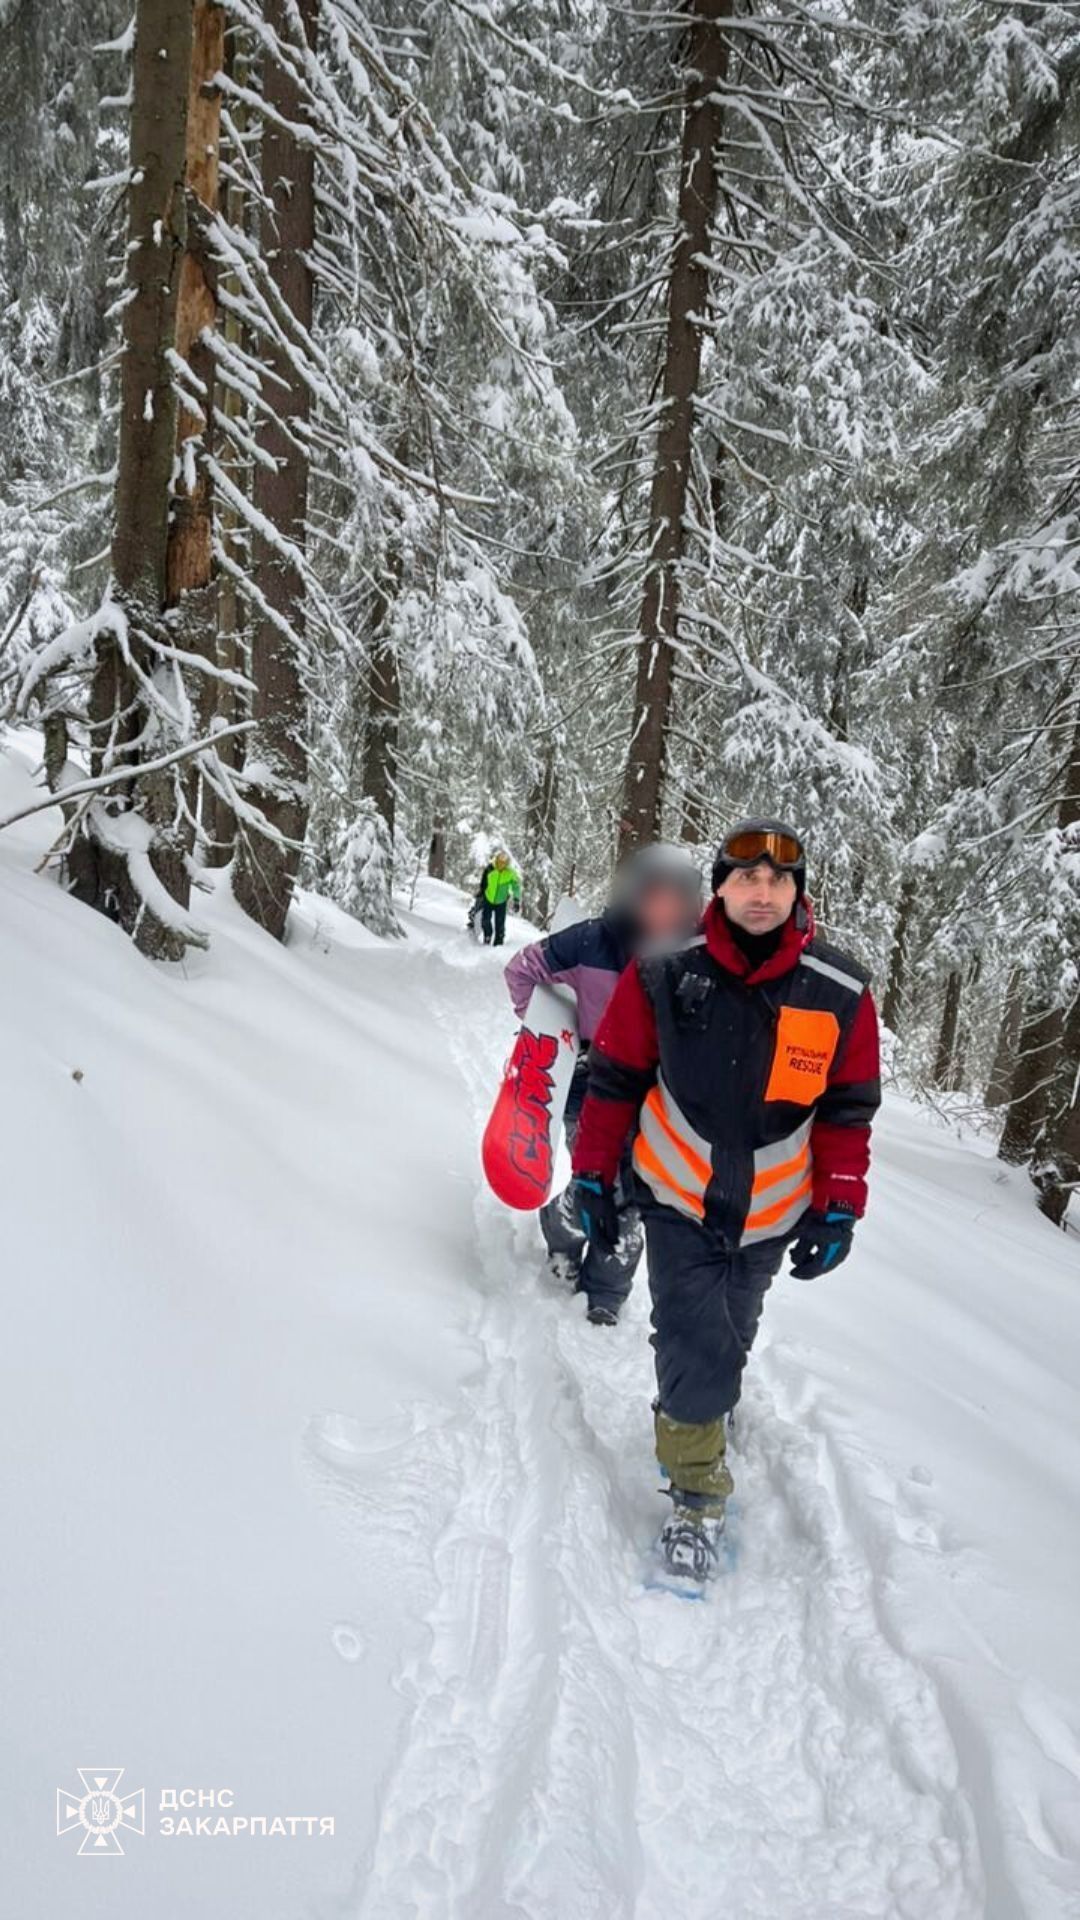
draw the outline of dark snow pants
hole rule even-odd
[[[638,1182],[646,1238],[659,1409],[671,1422],[696,1426],[721,1422],[739,1400],[742,1374],[758,1328],[766,1293],[780,1266],[787,1242],[784,1236],[733,1249],[714,1231],[653,1200]]]
[[[504,942],[507,908],[505,901],[495,905],[484,899],[481,910],[481,922],[484,943],[501,946]]]
[[[586,1293],[590,1305],[605,1306],[617,1311],[630,1293],[635,1272],[643,1251],[644,1235],[628,1168],[622,1170],[616,1185],[616,1202],[619,1219],[619,1238],[614,1249],[588,1243],[577,1220],[572,1185],[540,1209],[540,1225],[549,1253],[563,1256],[579,1271],[579,1289]],[[564,1116],[564,1130],[568,1146],[572,1147],[588,1081],[587,1050],[579,1057]]]

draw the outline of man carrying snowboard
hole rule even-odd
[[[571,987],[576,997],[578,1031],[582,1046],[563,1117],[568,1144],[572,1145],[588,1079],[588,1049],[622,971],[635,953],[678,946],[698,924],[701,906],[701,877],[690,856],[678,847],[656,844],[631,855],[618,869],[609,905],[599,917],[580,921],[518,951],[504,970],[517,1018],[524,1018],[534,986],[550,983]],[[587,1296],[589,1321],[598,1325],[613,1325],[630,1290],[643,1245],[640,1220],[632,1198],[629,1166],[614,1178],[615,1232],[610,1242],[592,1234],[578,1221],[575,1190],[571,1187],[541,1208],[540,1222],[553,1272]]]
[[[658,1391],[655,1414],[656,1447],[674,1505],[656,1546],[667,1576],[691,1590],[718,1569],[725,1508],[733,1484],[725,1459],[726,1417],[735,1406],[766,1293],[790,1243],[794,1276],[814,1279],[846,1259],[865,1202],[871,1123],[880,1099],[877,1021],[865,973],[852,959],[819,941],[805,893],[805,856],[798,834],[776,820],[746,820],[731,830],[717,854],[702,932],[674,955],[633,960],[618,982],[591,1048],[589,1082],[572,1153],[579,1216],[595,1239],[614,1245],[620,1229],[615,1181],[632,1128],[634,1189],[646,1230]]]

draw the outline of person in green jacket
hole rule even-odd
[[[506,851],[501,849],[494,854],[486,881],[481,912],[481,921],[484,944],[503,945],[508,901],[512,898],[516,909],[521,909],[521,880]]]

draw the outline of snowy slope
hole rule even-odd
[[[777,1282],[740,1422],[738,1568],[704,1608],[641,1591],[640,1557],[661,1513],[650,1458],[645,1290],[614,1334],[594,1329],[544,1282],[532,1222],[509,1218],[480,1190],[475,1142],[510,1030],[497,957],[464,940],[460,895],[425,884],[405,943],[381,945],[321,901],[304,901],[285,952],[256,934],[221,891],[204,905],[214,944],[181,970],[150,969],[119,934],[31,873],[55,826],[46,815],[0,838],[2,1153],[7,1291],[3,1806],[17,1820],[6,1904],[24,1920],[237,1920],[673,1920],[1065,1920],[1080,1913],[1080,1657],[1076,1642],[1080,1250],[1035,1215],[1022,1182],[893,1101],[881,1127],[872,1212],[851,1263],[826,1283]],[[147,1830],[117,1858],[78,1858],[78,1835],[54,1836],[54,1791],[105,1762],[147,1790]],[[334,1816],[334,1837],[162,1836],[157,1799],[168,1788],[231,1789],[238,1814]],[[26,794],[26,761],[0,757],[0,806]]]

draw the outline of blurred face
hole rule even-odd
[[[646,943],[665,942],[683,934],[689,934],[697,924],[699,916],[683,889],[657,882],[644,890],[637,904],[636,919],[640,934]]]
[[[765,934],[778,929],[788,918],[795,903],[797,890],[793,873],[776,871],[769,862],[763,861],[754,867],[734,869],[717,890],[717,896],[723,903],[727,915],[732,923],[753,934]]]

